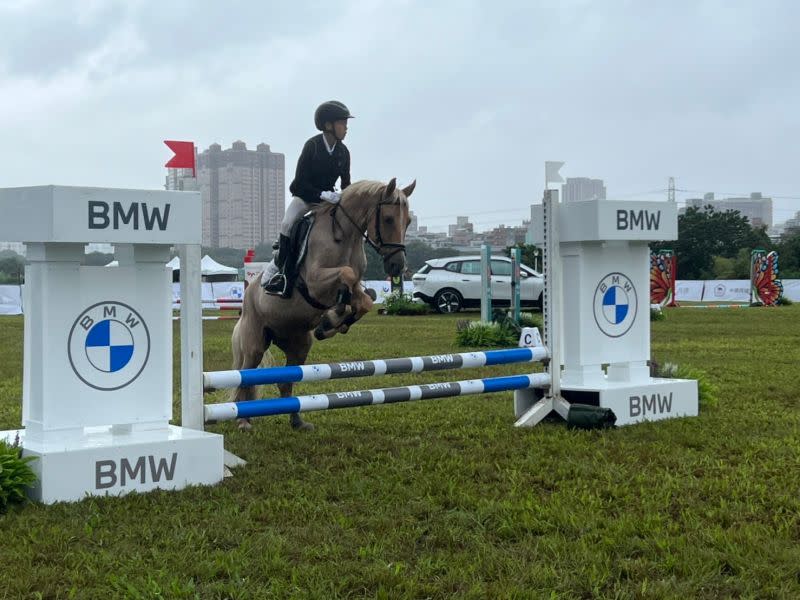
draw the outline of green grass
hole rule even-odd
[[[514,430],[510,393],[308,414],[318,429],[310,435],[290,432],[286,418],[265,418],[247,435],[224,423],[210,429],[225,433],[227,447],[250,463],[217,487],[86,500],[76,504],[23,506],[0,518],[0,598],[682,598],[799,598],[800,586],[800,305],[776,309],[716,310],[668,310],[668,319],[652,324],[654,356],[659,360],[703,368],[719,387],[719,403],[697,417],[599,432],[570,431],[558,423],[528,430]],[[347,335],[314,345],[312,362],[454,352],[456,316],[391,317],[370,315]],[[20,416],[22,321],[17,317],[0,318],[0,429],[16,427]],[[519,366],[299,385],[299,394],[522,372]],[[205,322],[207,369],[229,368],[228,340],[233,321]]]

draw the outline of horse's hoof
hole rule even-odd
[[[248,432],[252,430],[252,425],[248,419],[239,419],[238,422],[238,427],[239,431]]]
[[[307,422],[302,419],[299,414],[295,413],[295,414],[290,415],[290,424],[292,428],[297,431],[313,431],[314,429],[313,424]]]

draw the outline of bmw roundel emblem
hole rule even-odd
[[[638,300],[636,290],[631,280],[624,274],[617,272],[607,274],[599,283],[594,294],[594,318],[600,330],[609,337],[620,337],[629,331],[635,321],[638,308]]]
[[[77,317],[70,331],[68,343],[68,354],[71,366],[77,376],[90,387],[104,391],[110,391],[122,388],[134,381],[142,372],[148,361],[150,350],[150,336],[146,322],[136,310],[124,303],[113,301],[108,301],[91,305]]]

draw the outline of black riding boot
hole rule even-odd
[[[290,239],[282,234],[279,237],[277,254],[274,258],[275,264],[280,270],[268,280],[261,285],[267,294],[280,295],[285,297],[290,292],[287,288],[286,265],[290,250]]]

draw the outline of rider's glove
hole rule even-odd
[[[340,201],[341,197],[341,193],[332,191],[321,191],[320,198],[324,201],[328,202],[332,204],[336,204]]]

